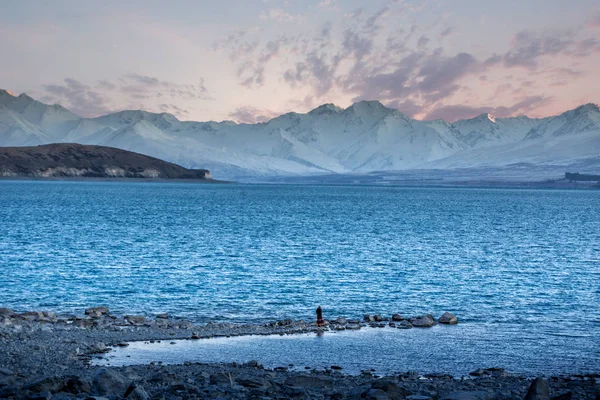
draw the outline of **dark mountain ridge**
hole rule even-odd
[[[210,171],[203,169],[189,169],[152,157],[133,152],[110,147],[67,143],[45,145],[25,147],[0,147],[0,177],[25,177],[46,178],[69,177],[112,178],[137,178],[211,180]]]

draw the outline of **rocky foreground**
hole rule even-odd
[[[326,328],[318,328],[312,322],[286,320],[265,324],[241,324],[213,323],[198,325],[163,314],[150,318],[135,315],[113,316],[105,306],[87,309],[84,315],[57,315],[51,312],[29,312],[17,314],[11,310],[0,308],[0,398],[19,399],[318,399],[405,399],[409,400],[528,399],[600,399],[600,388],[596,383],[597,375],[529,379],[513,375],[499,368],[474,370],[469,377],[456,378],[446,375],[435,374],[422,376],[412,373],[381,377],[366,371],[357,376],[346,375],[335,366],[325,370],[293,371],[284,366],[273,369],[265,368],[255,361],[244,364],[206,364],[186,362],[182,365],[147,365],[124,367],[98,367],[90,364],[91,356],[111,350],[111,346],[126,346],[127,342],[139,340],[196,339],[220,336],[283,334],[312,332],[321,329],[361,329],[365,327],[395,326],[400,329],[423,328],[439,323],[455,324],[459,320],[448,312],[436,320],[430,315],[408,318],[395,314],[390,318],[370,314],[361,320],[341,318],[326,322]]]

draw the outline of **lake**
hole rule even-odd
[[[459,315],[461,336],[474,338],[460,345],[477,354],[477,343],[492,342],[498,349],[489,354],[482,350],[476,361],[490,367],[496,361],[511,365],[501,353],[511,354],[515,362],[538,356],[545,348],[552,371],[574,372],[598,369],[600,360],[600,190],[537,190],[519,189],[353,186],[217,185],[183,183],[0,181],[0,270],[2,277],[0,305],[18,310],[39,309],[80,313],[87,306],[108,305],[113,312],[151,314],[165,312],[199,321],[263,322],[286,318],[313,319],[316,306],[321,304],[326,317],[361,317],[366,313],[413,315],[449,311]],[[439,341],[443,336],[428,333],[425,337]]]

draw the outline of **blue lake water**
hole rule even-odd
[[[41,308],[75,313],[94,305],[108,305],[114,312],[147,313],[167,312],[199,321],[268,321],[285,318],[312,319],[315,306],[321,303],[327,316],[359,317],[366,313],[400,313],[404,315],[450,311],[460,316],[462,336],[474,332],[470,342],[458,338],[445,344],[461,346],[478,355],[482,367],[495,363],[496,357],[476,345],[478,336],[498,345],[494,354],[501,356],[503,345],[513,350],[515,360],[539,356],[541,343],[553,371],[575,372],[600,368],[600,191],[406,187],[213,185],[168,183],[0,181],[0,305],[20,310]]]

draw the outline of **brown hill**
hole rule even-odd
[[[68,144],[55,144],[27,147],[0,147],[0,177],[37,177],[41,178],[64,177],[126,178],[190,179],[201,180],[211,180],[210,171],[202,169],[187,169],[178,165],[137,153],[109,147],[66,143]]]

